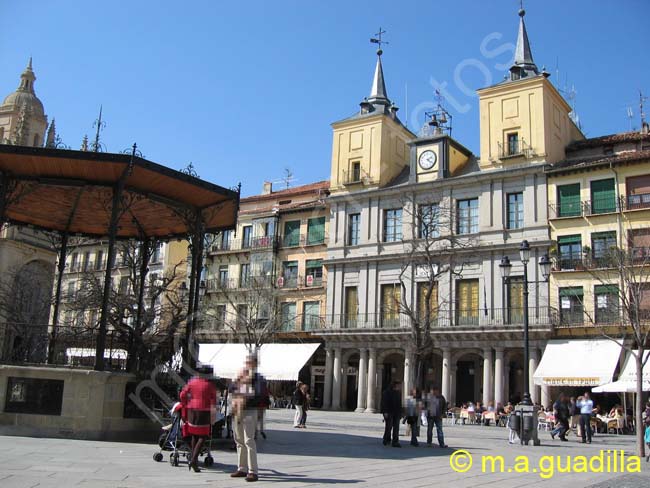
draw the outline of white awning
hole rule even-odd
[[[617,381],[611,383],[605,384],[593,389],[592,391],[597,393],[604,392],[626,392],[631,393],[636,392],[636,381],[637,377],[635,359],[633,355],[628,351],[624,365]],[[643,383],[642,387],[643,391],[650,391],[650,365],[645,365],[643,372]],[[650,351],[644,351],[644,359],[648,357]],[[633,351],[638,355],[638,350]]]
[[[534,383],[538,385],[561,386],[593,386],[611,383],[621,352],[621,347],[612,340],[605,339],[595,340],[552,340],[547,344],[540,363],[533,375]]]
[[[259,372],[268,380],[278,380],[297,381],[300,371],[318,348],[320,344],[316,343],[286,344],[274,344],[262,344],[259,354]],[[199,363],[212,365],[215,376],[225,378],[235,378],[243,368],[248,352],[246,344],[209,344],[199,344]]]

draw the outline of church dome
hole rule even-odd
[[[25,106],[32,116],[43,117],[45,116],[43,104],[36,95],[34,89],[34,82],[36,78],[32,68],[32,62],[30,57],[29,64],[21,75],[21,81],[19,86],[16,91],[7,96],[0,107],[0,111],[11,110],[18,110]]]

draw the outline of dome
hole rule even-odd
[[[42,103],[35,94],[34,87],[34,83],[36,77],[32,69],[32,61],[30,57],[28,65],[21,75],[20,85],[15,92],[7,96],[0,107],[1,111],[10,110],[20,110],[24,105],[30,111],[32,116],[45,117],[44,108]]]

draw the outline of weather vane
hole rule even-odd
[[[383,52],[381,48],[382,44],[390,44],[386,41],[383,41],[381,36],[387,32],[380,27],[379,32],[375,34],[375,37],[370,38],[370,42],[378,45],[377,55],[381,55]]]

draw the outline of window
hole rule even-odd
[[[357,182],[361,181],[361,164],[359,161],[355,161],[351,163],[351,177],[350,182]]]
[[[83,258],[82,265],[82,269],[84,272],[89,270],[90,260],[90,254],[92,254],[88,251],[84,253]]]
[[[313,245],[320,244],[324,243],[325,237],[325,217],[318,217],[316,218],[312,218],[308,220],[307,245]]]
[[[242,248],[246,249],[247,248],[251,247],[252,231],[252,227],[251,225],[247,225],[242,227]]]
[[[511,276],[507,281],[506,296],[507,302],[507,306],[505,318],[505,323],[510,324],[523,324],[523,293],[524,289],[523,282],[523,277]]]
[[[581,235],[572,235],[570,236],[564,236],[558,237],[558,247],[560,270],[573,270],[581,267],[582,263],[582,254]]]
[[[430,313],[429,317],[430,321],[430,325],[432,325],[437,321],[438,311],[438,290],[437,283],[433,283],[433,288],[431,291],[430,299],[427,306],[427,294],[431,283],[427,282],[422,282],[417,284],[418,294],[417,308],[419,320],[425,320],[428,307]]]
[[[628,245],[633,261],[637,263],[650,263],[650,229],[636,229],[628,231]]]
[[[216,306],[215,317],[215,324],[217,329],[224,329],[226,326],[226,304],[221,304]]]
[[[218,286],[223,289],[228,287],[228,281],[229,269],[228,265],[221,265],[219,266],[218,275]]]
[[[105,265],[104,260],[104,254],[103,250],[99,250],[96,255],[95,264],[95,270],[99,270],[103,269]]]
[[[218,245],[219,249],[224,250],[229,250],[230,248],[232,236],[232,232],[229,230],[224,230],[226,231],[222,231],[221,236],[220,242],[218,242]]]
[[[306,279],[305,286],[321,286],[323,282],[323,277],[322,260],[319,259],[315,260],[306,260]]]
[[[574,183],[576,184],[563,185],[557,186],[557,198],[559,205],[557,212],[557,217],[562,217],[581,216],[580,183]]]
[[[507,155],[515,155],[520,153],[518,133],[515,132],[507,134]]]
[[[161,262],[162,256],[162,243],[157,243],[154,248],[152,253],[151,260],[152,263],[157,263]]]
[[[249,286],[250,280],[250,264],[248,263],[242,263],[240,267],[240,281],[239,279],[240,288],[246,288]]]
[[[402,209],[386,209],[384,212],[384,225],[383,242],[394,242],[402,240]]]
[[[592,257],[593,265],[597,267],[605,267],[612,263],[614,257],[611,251],[617,247],[616,240],[616,231],[606,232],[592,233],[591,237],[592,245]]]
[[[354,246],[359,244],[360,238],[360,214],[358,213],[348,215],[348,235],[347,237],[348,241],[348,245]]]
[[[320,323],[320,301],[309,301],[303,303],[303,330],[307,331],[316,329],[321,328]]]
[[[78,271],[77,267],[78,267],[79,256],[76,252],[72,254],[71,258],[71,262],[70,267],[72,272]]]
[[[458,325],[477,325],[479,314],[479,282],[476,278],[472,280],[458,280],[456,284],[456,321]]]
[[[288,288],[296,288],[298,283],[298,261],[284,261],[283,264],[283,287]]]
[[[595,322],[598,324],[611,324],[616,323],[619,319],[619,290],[617,285],[596,285],[594,289],[595,303]]]
[[[522,191],[517,193],[511,193],[507,195],[507,229],[519,229],[523,227],[524,223],[524,212],[523,195]]]
[[[583,324],[583,287],[567,287],[559,289],[560,309],[560,320],[562,324]]]
[[[128,292],[129,286],[129,277],[127,276],[121,276],[119,280],[118,291],[119,294],[125,294]]]
[[[237,327],[241,329],[241,328],[245,328],[248,322],[248,304],[237,304]]]
[[[396,328],[400,326],[401,289],[399,284],[389,284],[381,286],[381,308],[380,325],[384,328]]]
[[[71,300],[73,299],[76,293],[76,282],[72,281],[69,281],[67,285],[67,291],[68,299]]]
[[[345,304],[344,327],[349,328],[353,328],[357,327],[358,313],[358,294],[357,287],[345,287]]]
[[[281,330],[289,332],[290,331],[294,331],[296,328],[296,303],[294,302],[281,303]]]
[[[6,400],[4,412],[13,413],[48,415],[61,416],[63,398],[64,384],[63,380],[32,378],[8,377],[7,381]]]
[[[457,228],[458,234],[470,234],[478,232],[478,220],[479,215],[478,204],[478,198],[472,198],[474,199],[458,200],[457,203],[457,213],[458,217]]]
[[[616,211],[616,199],[615,180],[612,178],[608,179],[591,181],[591,210],[592,214],[596,214],[612,212]]]
[[[650,207],[650,175],[641,175],[643,176],[630,177],[626,179],[627,203],[629,209],[634,210],[632,209],[646,208]]]
[[[439,237],[439,204],[428,204],[426,205],[420,205],[419,210],[419,229],[418,234],[420,239],[430,239]]]
[[[286,247],[295,247],[299,246],[300,240],[300,221],[298,220],[296,221],[291,221],[285,222],[284,230],[284,234],[283,245]]]

